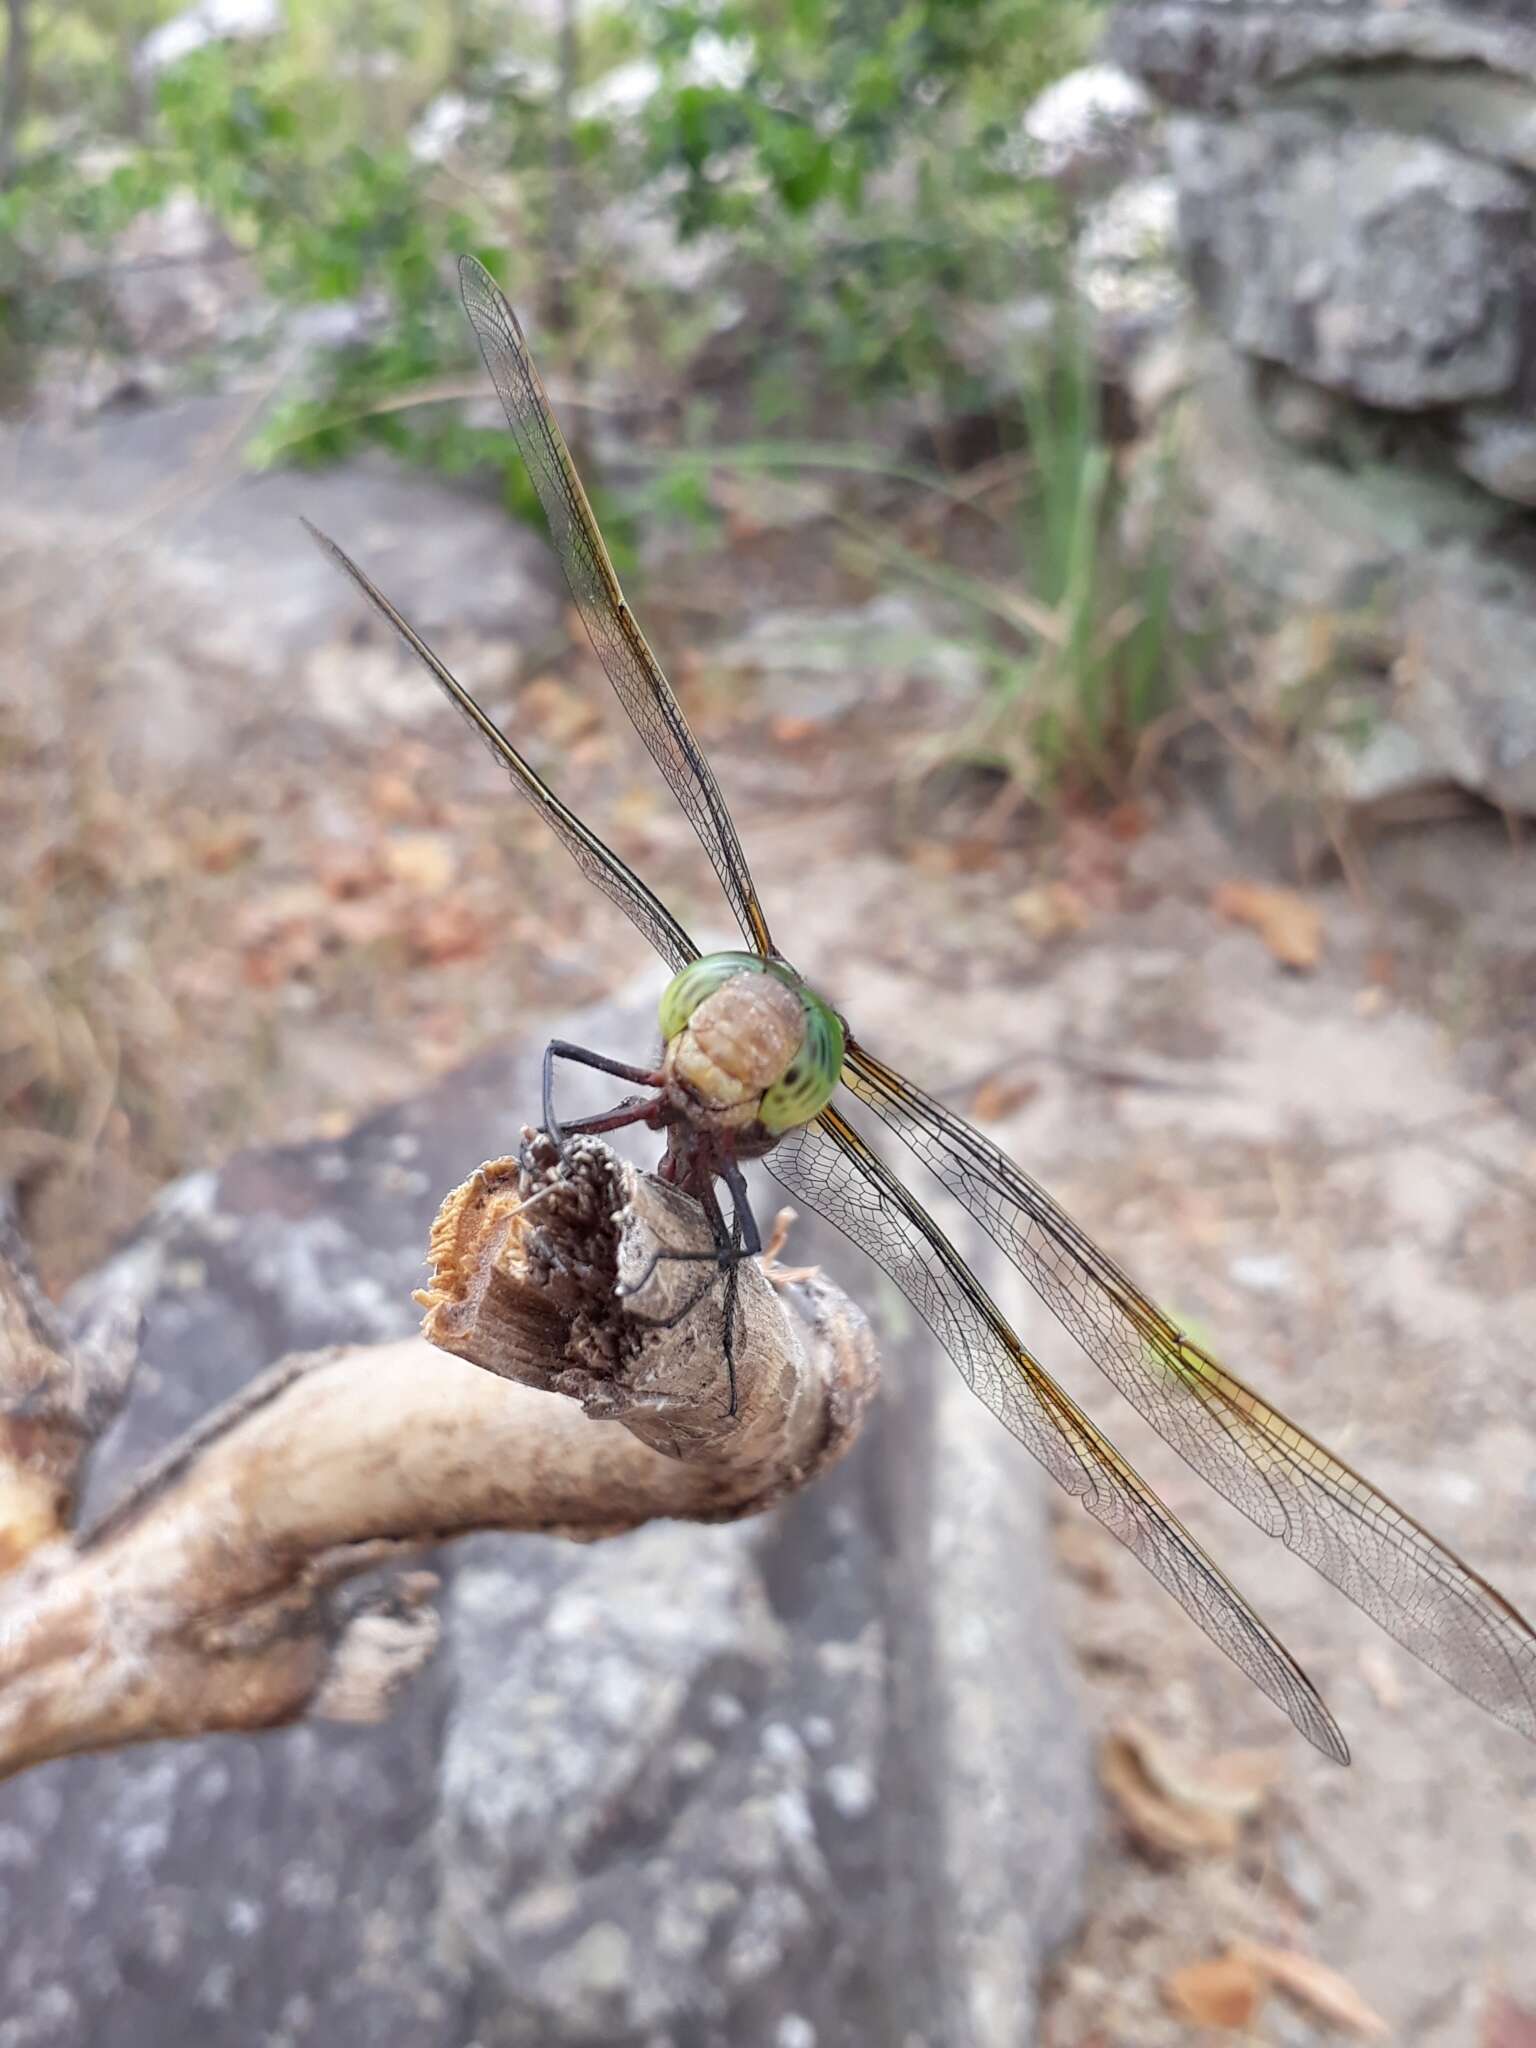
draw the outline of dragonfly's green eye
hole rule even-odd
[[[682,1032],[701,1003],[727,982],[743,972],[763,972],[766,965],[758,956],[742,952],[723,952],[705,955],[691,962],[676,974],[663,993],[658,1007],[663,1040],[668,1044]]]
[[[831,1101],[843,1064],[845,1044],[842,1021],[833,1009],[802,985],[801,992],[805,1013],[805,1035],[801,1048],[782,1079],[766,1091],[762,1100],[759,1120],[767,1131],[778,1134],[810,1122]]]

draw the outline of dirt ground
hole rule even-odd
[[[766,901],[796,962],[850,1013],[866,1041],[985,1124],[1186,1326],[1449,1541],[1525,1609],[1536,1609],[1536,1048],[1536,862],[1492,819],[1434,826],[1365,847],[1352,883],[1320,882],[1282,914],[1318,917],[1316,960],[1300,971],[1216,905],[1235,882],[1283,883],[1233,824],[1167,790],[1109,812],[955,827],[916,795],[913,768],[957,716],[936,685],[903,675],[725,674],[709,648],[781,604],[868,600],[738,536],[728,617],[704,564],[651,577],[643,614],[730,795]],[[194,487],[225,506],[184,543],[170,511],[126,496],[126,463],[177,476],[168,445],[26,450],[36,488],[0,525],[0,1161],[56,1288],[89,1264],[170,1174],[239,1145],[337,1129],[507,1033],[535,1031],[643,967],[640,947],[426,688],[329,587],[285,652],[284,576],[243,589],[229,579],[251,500],[220,453]],[[1348,1773],[1316,1758],[1103,1531],[1066,1503],[1057,1519],[1059,1600],[1106,1749],[1106,1816],[1087,1928],[1056,1969],[1046,2039],[1062,2048],[1183,2042],[1224,1985],[1239,2038],[1283,2045],[1327,2037],[1326,2005],[1351,1993],[1403,2043],[1517,2042],[1518,2007],[1536,2011],[1536,1752],[1455,1695],[1205,1489],[1089,1372],[1054,1325],[1022,1309],[1024,1331],[1213,1551],[1319,1682],[1355,1748]],[[511,655],[508,621],[442,636],[448,656],[705,942],[727,934],[707,869],[589,660],[571,655],[545,580],[543,645]],[[412,478],[407,493],[447,574],[494,514]],[[406,546],[380,480],[359,475],[330,521],[348,541]],[[1289,1990],[1240,1954],[1221,1975],[1182,1975],[1246,1938],[1291,1957]],[[540,586],[538,544],[508,530],[503,545]],[[302,477],[271,484],[286,508],[319,489]]]

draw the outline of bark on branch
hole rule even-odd
[[[193,1428],[95,1526],[70,1536],[62,1528],[80,1448],[122,1381],[117,1365],[95,1387],[7,1296],[8,1270],[0,1263],[0,1555],[13,1569],[0,1583],[0,1777],[55,1756],[159,1737],[271,1726],[306,1715],[375,1719],[436,1642],[429,1573],[407,1572],[365,1599],[351,1580],[477,1528],[540,1531],[586,1540],[617,1534],[658,1516],[716,1520],[753,1513],[805,1482],[851,1443],[878,1378],[865,1320],[827,1283],[812,1276],[789,1305],[754,1262],[740,1267],[734,1343],[739,1405],[730,1414],[722,1349],[722,1278],[705,1260],[654,1257],[710,1249],[696,1204],[625,1166],[596,1141],[578,1141],[562,1161],[535,1140],[527,1170],[508,1160],[484,1168],[445,1201],[433,1233],[424,1332],[430,1340],[288,1358]],[[50,1435],[16,1418],[42,1384],[64,1421]]]

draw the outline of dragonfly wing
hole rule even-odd
[[[583,873],[616,904],[675,971],[698,957],[698,948],[677,920],[631,869],[565,806],[487,714],[371,580],[340,547],[306,520],[304,525],[335,564],[343,570],[433,676],[448,697],[566,847]]]
[[[1027,1174],[965,1120],[851,1042],[843,1078],[988,1234],[1107,1377],[1190,1465],[1262,1528],[1315,1567],[1417,1657],[1496,1716],[1536,1739],[1536,1634],[1505,1598],[1418,1523],[1186,1337]]]
[[[1025,1349],[960,1256],[913,1195],[893,1176],[856,1130],[834,1109],[786,1135],[763,1163],[786,1188],[833,1224],[887,1271],[956,1363],[971,1389],[1053,1475],[1158,1578],[1213,1641],[1247,1673],[1316,1747],[1339,1762],[1349,1761],[1343,1735],[1304,1671],[1191,1536],[1086,1416]]]
[[[460,260],[461,296],[488,370],[544,510],[565,577],[600,660],[623,705],[688,818],[711,861],[749,946],[764,956],[773,952],[769,931],[732,818],[717,783],[662,670],[635,621],[514,313],[491,276],[474,258]]]

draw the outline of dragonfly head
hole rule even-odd
[[[704,956],[682,969],[665,990],[659,1008],[667,1071],[705,1111],[733,1125],[757,1125],[772,1138],[813,1119],[829,1100],[842,1064],[844,1034],[840,1018],[784,962],[747,953],[728,952]]]

